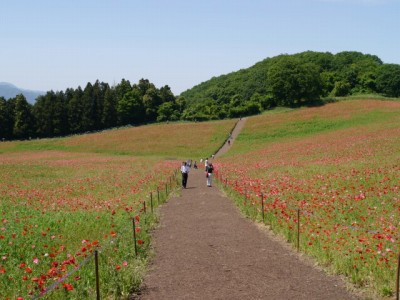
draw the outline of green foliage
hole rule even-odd
[[[392,97],[397,97],[395,91],[398,86],[397,79],[390,81],[389,76],[385,76],[381,67],[386,65],[376,56],[353,51],[347,51],[334,54],[327,52],[318,52],[308,51],[291,55],[281,55],[258,62],[250,68],[213,78],[194,87],[182,93],[188,104],[186,110],[183,114],[183,118],[192,119],[194,110],[198,116],[213,118],[208,113],[208,106],[216,104],[227,114],[221,114],[227,117],[257,113],[254,106],[250,109],[245,109],[249,100],[260,104],[261,111],[272,108],[278,105],[293,106],[315,104],[319,99],[329,96],[347,96],[361,94],[373,94],[382,93]],[[396,72],[391,68],[392,78],[396,78]]]
[[[113,89],[107,88],[105,92],[104,99],[102,115],[102,117],[101,121],[105,128],[110,128],[116,126],[117,122],[117,108],[116,93]]]
[[[93,84],[88,83],[82,91],[81,87],[58,92],[49,91],[44,95],[37,98],[36,103],[32,106],[22,103],[18,97],[8,100],[0,98],[0,139],[26,139],[30,137],[56,137],[71,134],[97,131],[123,125],[151,123],[157,121],[175,121],[179,120],[186,105],[185,97],[176,98],[167,84],[159,89],[147,79],[141,79],[137,84],[131,85],[129,81],[122,79],[120,84],[111,87],[106,83],[97,81]]]
[[[157,113],[158,115],[157,120],[158,122],[169,121],[169,120],[174,121],[178,121],[180,116],[179,115],[179,109],[175,103],[173,102],[165,102],[159,106],[158,109]]]
[[[285,106],[292,106],[296,104],[305,103],[311,100],[318,99],[322,93],[322,86],[318,66],[313,63],[303,62],[298,58],[291,56],[281,56],[269,69],[267,79],[268,84],[272,97],[278,105]]]
[[[67,105],[68,113],[69,130],[71,133],[75,133],[84,132],[84,128],[82,126],[81,121],[83,117],[82,112],[83,114],[83,106],[81,100],[83,93],[82,89],[79,86],[75,91],[71,92],[71,98]]]
[[[68,125],[67,112],[65,100],[63,93],[54,93],[52,90],[44,95],[38,97],[35,104],[33,108],[33,112],[35,117],[36,123],[36,134],[40,136],[47,137],[65,135],[68,131]]]
[[[351,87],[349,83],[345,81],[336,81],[334,85],[334,87],[331,93],[334,96],[338,97],[342,97],[347,95],[350,93]]]
[[[119,126],[143,124],[157,122],[183,120],[198,121],[234,118],[257,114],[277,106],[296,107],[306,105],[321,105],[327,97],[344,97],[363,94],[380,94],[390,97],[400,97],[400,65],[385,64],[376,56],[353,51],[348,51],[337,53],[307,51],[291,55],[281,55],[261,61],[249,68],[210,79],[182,93],[179,97],[175,97],[168,85],[158,88],[147,79],[140,79],[136,85],[123,78],[120,83],[112,87],[106,83],[97,81],[93,84],[89,83],[84,88],[68,89],[64,92],[51,92],[39,97],[33,106],[23,105],[16,98],[0,100],[0,138],[8,139],[36,137],[52,137],[78,133],[91,132]]]
[[[14,101],[8,101],[6,100],[2,97],[0,97],[0,139],[9,139],[13,136],[14,116],[13,107]]]
[[[117,107],[117,111],[119,120],[119,124],[123,125],[130,124],[134,124],[140,123],[141,119],[143,115],[144,109],[141,99],[140,93],[138,89],[132,90],[126,93],[123,98],[118,101]]]
[[[387,96],[392,97],[400,97],[400,65],[392,64],[381,65],[378,71],[376,82],[377,87],[379,92]]]
[[[25,139],[31,137],[33,128],[34,121],[32,113],[32,109],[31,105],[27,102],[26,98],[21,94],[16,96],[14,112],[15,119],[14,120],[13,134],[16,138]]]

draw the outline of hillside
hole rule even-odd
[[[219,121],[188,123],[174,122],[117,129],[62,138],[0,143],[0,208],[3,212],[3,258],[0,268],[0,280],[6,283],[0,293],[3,298],[31,297],[56,282],[65,275],[77,271],[47,296],[52,299],[65,299],[67,293],[71,298],[86,299],[95,285],[93,273],[93,250],[100,246],[101,292],[111,298],[125,297],[142,282],[150,244],[150,225],[156,219],[149,212],[151,205],[161,204],[178,182],[174,177],[182,159],[198,160],[214,153],[226,139],[236,120]],[[242,131],[226,154],[215,161],[216,175],[223,179],[221,186],[247,216],[267,224],[289,242],[296,243],[296,227],[300,224],[300,251],[317,259],[320,266],[345,276],[358,287],[372,287],[373,291],[385,296],[394,295],[396,255],[400,248],[398,233],[400,204],[398,195],[400,170],[400,102],[362,99],[342,101],[312,108],[279,108],[248,118]],[[132,239],[132,219],[137,225],[137,246]],[[261,219],[261,194],[263,198],[265,221]],[[134,245],[138,247],[139,255],[134,255]],[[245,250],[253,251],[250,245]]]
[[[23,94],[29,103],[34,104],[37,97],[44,94],[44,92],[38,91],[29,90],[16,87],[16,86],[10,83],[2,82],[0,82],[0,97],[4,97],[6,99],[14,98],[15,96],[19,94]]]
[[[107,83],[97,80],[93,84],[88,82],[84,88],[69,88],[64,91],[49,91],[44,95],[38,97],[33,106],[28,103],[23,95],[7,100],[0,96],[0,139],[9,140],[67,136],[67,135],[91,132],[128,125],[139,125],[169,121],[196,121],[219,120],[259,114],[269,109],[280,106],[287,107],[315,106],[335,101],[339,98],[357,95],[373,95],[380,98],[393,98],[400,97],[400,65],[383,63],[377,56],[355,52],[342,52],[335,54],[309,51],[291,55],[281,55],[261,61],[249,68],[211,79],[194,87],[177,97],[172,92],[168,85],[157,87],[147,79],[142,79],[133,84],[123,78],[119,84],[111,86]]]
[[[174,123],[168,123],[130,127],[108,130],[96,133],[77,135],[61,138],[33,140],[28,142],[6,142],[0,143],[0,155],[3,153],[40,151],[51,150],[84,153],[100,153],[114,155],[125,155],[151,157],[158,157],[164,159],[189,159],[198,160],[203,157],[210,156],[219,148],[230,132],[235,124],[236,120],[226,120],[201,123],[178,122]]]
[[[0,234],[2,257],[0,265],[0,299],[32,298],[52,285],[59,283],[58,289],[48,289],[46,299],[89,299],[95,285],[93,250],[99,249],[101,292],[104,298],[126,299],[128,294],[137,289],[142,281],[149,255],[151,227],[157,217],[152,214],[154,208],[165,201],[171,191],[178,189],[179,175],[178,170],[182,160],[199,160],[213,154],[225,140],[235,124],[235,120],[199,123],[185,123],[181,122],[122,128],[95,133],[71,136],[63,138],[0,142],[0,210],[2,214],[2,230]],[[135,231],[137,243],[132,239],[132,224],[133,216],[137,227]],[[90,264],[84,265],[90,259]]]
[[[355,52],[341,52],[336,54],[309,51],[291,55],[281,55],[263,60],[248,68],[210,79],[184,92],[180,95],[189,104],[184,114],[185,119],[203,119],[245,116],[256,114],[275,106],[296,106],[320,103],[324,97],[339,97],[362,94],[378,94],[390,97],[400,97],[400,65],[383,63],[377,56]]]
[[[295,109],[279,109],[270,111],[258,116],[249,117],[243,130],[234,143],[231,149],[218,163],[219,176],[223,178],[227,192],[233,198],[244,213],[261,222],[262,218],[260,197],[263,196],[265,223],[303,252],[317,259],[318,264],[333,272],[346,275],[349,281],[358,287],[372,288],[373,292],[385,296],[393,295],[395,289],[397,260],[400,247],[398,213],[400,209],[399,188],[400,166],[400,102],[362,99],[336,102],[319,107]],[[299,229],[299,244],[296,243]]]

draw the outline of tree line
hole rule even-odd
[[[118,84],[111,87],[106,83],[97,81],[93,84],[88,83],[85,88],[69,89],[57,92],[50,91],[37,98],[34,105],[29,104],[22,94],[7,100],[0,96],[0,139],[23,139],[41,137],[51,137],[95,131],[119,126],[144,124],[155,122],[185,120],[207,120],[231,118],[257,114],[265,110],[278,106],[299,106],[319,102],[330,97],[339,97],[360,94],[379,94],[390,97],[400,97],[400,64],[384,64],[377,56],[348,51],[337,53],[307,51],[291,55],[286,54],[266,59],[249,68],[210,79],[184,92],[178,97],[174,95],[168,85],[157,89],[148,79],[141,79],[135,85],[124,79]]]
[[[255,114],[276,106],[298,106],[319,102],[324,99],[328,101],[330,97],[340,97],[361,94],[378,94],[389,97],[400,97],[400,65],[394,64],[384,64],[377,56],[350,51],[341,52],[334,55],[328,52],[316,52],[309,51],[291,55],[286,54],[266,59],[249,68],[210,79],[182,93],[181,96],[186,99],[188,106],[183,115],[185,119],[214,119],[229,118]]]
[[[118,126],[133,125],[170,120],[172,121],[179,120],[185,107],[184,99],[175,97],[168,85],[158,88],[147,79],[142,79],[136,84],[132,84],[127,80],[123,79],[120,83],[112,87],[108,84],[97,80],[94,84],[88,83],[83,90],[80,86],[76,89],[70,88],[59,92],[50,91],[36,99],[35,103],[31,105],[22,94],[7,100],[0,96],[0,139],[21,139],[63,136],[106,129]]]

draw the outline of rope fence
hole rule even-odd
[[[274,214],[272,210],[279,210],[279,208],[274,208],[271,204],[267,205],[267,199],[265,191],[260,191],[260,193],[250,193],[248,189],[245,186],[243,193],[233,188],[238,186],[238,181],[229,181],[227,177],[224,178],[217,170],[215,176],[220,183],[221,187],[227,190],[229,189],[235,193],[241,195],[243,198],[245,206],[251,205],[250,209],[245,210],[246,215],[247,214],[255,220],[260,219],[263,224],[268,224],[272,230],[274,220],[278,224],[280,218],[282,221],[282,216],[286,217],[286,221],[289,225],[288,235],[287,238],[289,242],[292,240],[289,236],[292,228],[296,230],[296,236],[295,245],[298,252],[300,252],[300,245],[302,220],[301,216],[322,222],[324,221],[324,217],[317,214],[311,210],[299,208],[285,202],[283,202],[281,209],[281,214]],[[396,279],[396,284],[395,288],[396,294],[396,300],[400,300],[400,290],[399,286],[400,282],[400,250],[397,258]],[[344,224],[337,224],[337,226],[354,231],[361,231],[373,235],[381,233],[376,230],[366,230],[363,228],[352,225]],[[270,219],[268,219],[268,211],[270,215]],[[400,240],[397,238],[391,238],[395,240]],[[295,226],[290,225],[291,221]]]
[[[132,234],[134,247],[133,251],[137,259],[140,256],[138,252],[138,241],[136,233],[136,225],[139,224],[141,218],[136,219],[142,211],[146,216],[148,204],[145,199],[143,203],[139,202],[139,211],[131,217],[131,224],[123,228],[119,231],[115,233],[114,237],[108,240],[108,243],[101,247],[97,246],[95,250],[84,258],[85,259],[64,275],[51,285],[46,287],[30,299],[34,300],[38,299],[48,294],[57,288],[62,283],[93,260],[94,260],[94,270],[96,285],[95,289],[96,293],[96,299],[100,299],[100,277],[99,275],[101,271],[99,267],[99,256],[114,245],[117,239],[132,230]],[[156,191],[151,191],[147,198],[147,202],[150,202],[151,214],[152,216],[154,213],[154,209],[163,203],[165,203],[172,192],[179,187],[177,176],[179,170],[175,170],[171,176],[166,181],[162,183],[162,189],[164,192],[160,192],[160,186],[157,187]],[[153,203],[153,193],[157,193],[157,204]],[[145,223],[148,218],[143,218]]]

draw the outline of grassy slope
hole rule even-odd
[[[375,145],[382,150],[381,157],[395,158],[400,153],[385,152],[381,142],[388,141],[393,145],[399,144],[400,104],[397,102],[369,100],[357,101],[345,101],[316,108],[288,109],[279,109],[267,112],[262,115],[249,118],[242,133],[222,161],[232,166],[244,162],[251,164],[261,161],[273,161],[273,157],[278,158],[279,163],[274,166],[276,174],[287,174],[289,167],[291,176],[304,175],[300,168],[278,165],[282,161],[290,161],[293,155],[301,154],[299,160],[306,169],[315,168],[308,162],[322,161],[325,155],[330,153],[329,145],[336,145],[339,136],[345,143],[371,147]],[[96,153],[95,157],[122,156],[131,155],[162,159],[169,158],[188,159],[186,158],[198,159],[212,154],[225,139],[234,124],[234,120],[200,123],[174,123],[162,125],[153,125],[105,131],[101,133],[81,135],[58,139],[49,139],[26,142],[12,142],[0,143],[0,167],[8,155],[23,156],[25,152],[41,152],[45,150],[53,150],[81,153],[85,156],[89,153]],[[382,135],[383,140],[370,141],[366,144],[356,139],[362,133],[375,137],[374,133],[385,133],[391,133],[387,138]],[[327,147],[325,151],[314,151],[307,146],[314,145],[315,140],[320,141],[320,146]],[[318,164],[318,172],[334,172],[336,166],[331,164],[321,169]],[[343,148],[350,152],[358,151],[356,147],[350,148],[345,145],[336,152],[340,156],[344,156]],[[15,176],[23,173],[23,165],[27,164],[22,160],[20,173],[14,170]],[[38,176],[44,176],[46,171],[40,168]],[[264,176],[256,169],[253,176]],[[91,175],[80,174],[83,177]]]
[[[310,137],[321,134],[326,134],[341,130],[344,132],[353,128],[371,127],[378,128],[382,126],[389,129],[399,127],[399,110],[400,102],[372,100],[351,100],[326,105],[321,107],[294,109],[280,108],[266,112],[262,115],[250,118],[231,151],[227,155],[229,156],[247,153],[250,149],[255,150],[264,148],[273,143],[277,143]]]
[[[48,139],[20,142],[12,142],[0,143],[0,153],[31,151],[54,150],[74,152],[80,152],[99,153],[117,155],[153,156],[167,158],[187,159],[188,158],[198,159],[202,157],[210,156],[218,148],[228,135],[236,121],[234,120],[226,120],[224,121],[219,121],[199,123],[180,123],[160,124],[110,130],[99,133],[87,134],[55,139]]]
[[[76,262],[81,263],[83,259],[82,249],[96,241],[102,248],[100,260],[101,266],[102,295],[106,295],[110,298],[127,298],[128,293],[140,285],[148,252],[150,226],[154,221],[154,216],[143,214],[142,203],[145,199],[149,207],[149,193],[153,192],[155,203],[166,197],[166,184],[173,171],[181,165],[172,159],[199,159],[210,155],[219,148],[235,124],[235,120],[198,123],[179,123],[161,124],[110,130],[99,133],[79,135],[64,138],[0,143],[0,210],[3,228],[0,233],[0,250],[3,259],[0,266],[0,298],[29,297],[27,292],[38,293],[37,286],[41,289],[53,283],[55,278],[66,273],[61,268],[67,254],[76,256]],[[87,299],[95,286],[90,262],[62,284],[72,284],[73,290],[67,292],[63,286],[48,294],[44,299]],[[139,260],[132,251],[133,247],[130,216],[141,213],[138,238],[145,241],[139,248]],[[47,277],[42,283],[31,284],[32,280],[48,273],[50,264],[55,263],[59,266],[52,271],[54,278]],[[18,267],[22,263],[31,268],[31,273],[26,273],[24,268]],[[38,258],[38,263],[32,263],[33,258]],[[118,244],[117,248],[112,248],[112,243]],[[159,187],[160,193],[154,193]]]
[[[260,199],[256,195],[262,192],[266,197],[268,220],[273,217],[273,228],[293,241],[293,234],[288,228],[296,218],[295,209],[302,207],[307,212],[301,217],[308,220],[303,229],[301,249],[309,254],[317,258],[320,263],[329,266],[336,272],[347,275],[354,284],[361,286],[372,286],[375,291],[382,295],[392,295],[394,289],[396,256],[400,246],[400,239],[398,229],[400,225],[398,214],[392,213],[400,211],[400,204],[398,196],[400,169],[400,102],[396,101],[364,100],[343,101],[315,108],[287,109],[279,109],[267,112],[262,115],[249,118],[245,127],[230,151],[220,161],[219,169],[225,178],[229,178],[231,189],[237,191],[239,207],[253,215],[254,208],[249,208],[249,203],[243,202],[243,193],[252,194],[251,199]],[[255,206],[259,205],[258,200],[250,200]],[[318,217],[314,219],[310,217],[310,211]],[[285,214],[289,215],[289,220],[282,218]]]

